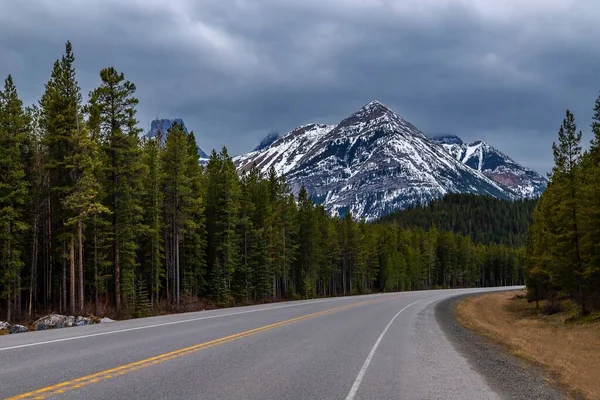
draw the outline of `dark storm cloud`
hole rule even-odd
[[[484,139],[522,163],[545,172],[551,167],[550,147],[566,107],[574,110],[584,131],[588,129],[591,108],[600,85],[600,45],[596,40],[600,30],[595,22],[600,13],[600,4],[595,0],[508,1],[476,0],[296,0],[115,1],[33,1],[7,0],[0,11],[0,75],[13,74],[25,102],[32,103],[41,95],[54,59],[61,55],[65,40],[72,40],[76,53],[78,78],[85,94],[97,84],[98,69],[112,64],[138,86],[140,124],[145,127],[153,117],[182,118],[196,133],[204,150],[225,145],[235,154],[250,150],[271,130],[284,132],[306,122],[335,123],[371,99],[379,99],[427,133],[448,132],[459,134],[466,140]]]

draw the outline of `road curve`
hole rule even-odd
[[[156,317],[83,327],[38,332],[0,337],[0,398],[135,399],[347,399],[498,399],[504,397],[492,389],[444,335],[435,317],[434,307],[439,301],[458,295],[506,288],[409,292],[290,302]]]

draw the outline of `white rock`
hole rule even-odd
[[[100,323],[109,323],[116,322],[116,321],[111,319],[107,317],[105,317],[100,320]]]
[[[62,328],[66,326],[69,319],[67,316],[58,314],[52,314],[41,318],[34,322],[34,330],[44,330],[58,328]]]
[[[10,329],[11,326],[12,325],[7,322],[0,321],[0,330],[6,330]]]
[[[22,325],[14,325],[10,327],[9,333],[12,334],[28,332],[28,328]]]

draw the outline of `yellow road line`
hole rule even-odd
[[[134,371],[197,352],[225,343],[229,342],[282,326],[303,320],[323,315],[369,303],[378,302],[389,298],[369,300],[338,307],[290,319],[220,338],[141,360],[68,381],[66,381],[12,397],[5,400],[30,399],[44,399],[51,396],[65,393],[67,391],[80,388],[95,383],[127,374]]]

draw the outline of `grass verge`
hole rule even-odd
[[[588,317],[584,320],[574,318],[574,310],[566,306],[565,311],[548,316],[535,308],[535,303],[528,303],[520,291],[511,291],[469,297],[458,303],[456,309],[456,318],[463,326],[485,336],[502,345],[512,353],[545,368],[557,383],[588,399],[600,399],[600,321],[595,317]]]

